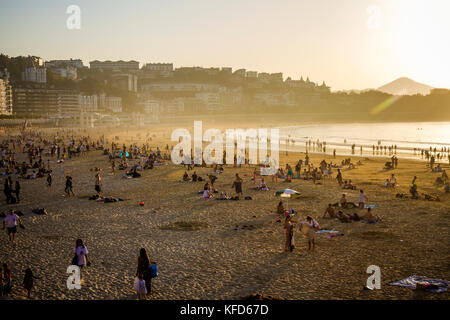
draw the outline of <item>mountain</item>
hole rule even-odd
[[[388,93],[394,95],[413,95],[417,94],[428,95],[433,87],[420,83],[416,82],[411,79],[405,77],[401,77],[393,81],[378,88],[377,90],[383,92]]]

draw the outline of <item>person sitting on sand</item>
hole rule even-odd
[[[337,218],[337,216],[333,207],[331,203],[330,203],[326,209],[324,213],[323,218],[325,218],[327,214],[328,214],[330,218]]]
[[[185,170],[183,177],[183,181],[189,181],[189,176]]]
[[[264,178],[262,178],[261,184],[259,186],[255,187],[256,190],[265,191],[269,191],[269,189],[267,185],[264,180]]]
[[[226,192],[221,192],[219,198],[218,196],[217,200],[229,200],[231,197],[228,196]]]
[[[352,180],[348,180],[348,181],[349,182],[345,181],[344,188],[345,189],[355,190],[356,188],[357,187],[352,184]]]
[[[383,185],[382,186],[382,187],[386,187],[387,188],[391,187],[391,185],[389,179],[386,179]]]
[[[339,203],[342,208],[353,208],[358,207],[352,202],[348,202],[346,198],[346,195],[344,194],[343,193]]]
[[[367,212],[363,217],[362,215],[361,220],[363,220],[369,222],[375,222],[382,221],[382,218],[377,215],[373,215],[371,211],[371,207],[370,209],[369,207]]]
[[[195,171],[194,172],[192,175],[192,180],[193,182],[197,182],[198,177]]]
[[[282,215],[284,215],[285,210],[283,204],[281,200],[278,204],[277,209],[277,214]]]
[[[204,187],[203,195],[202,199],[203,197],[204,200],[213,198],[213,193],[210,188],[209,183],[206,183]]]
[[[397,185],[397,180],[395,176],[393,175],[395,174],[392,174],[390,179],[389,182],[391,187],[395,188]]]
[[[446,193],[450,193],[450,185],[449,181],[446,181],[444,185],[444,192]]]

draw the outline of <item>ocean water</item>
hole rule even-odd
[[[414,152],[414,148],[429,150],[429,147],[436,148],[438,153],[443,148],[450,149],[450,122],[416,122],[412,123],[377,123],[325,124],[304,125],[285,127],[280,127],[280,150],[302,151],[306,151],[306,141],[317,142],[317,140],[326,142],[326,153],[332,153],[335,148],[338,155],[351,155],[351,145],[355,143],[355,155],[360,155],[360,146],[363,146],[363,155],[374,155],[372,149],[372,145],[391,146],[397,145],[397,153],[399,157],[408,158],[416,158],[421,159],[420,154]],[[320,152],[316,149],[310,148],[308,152]],[[386,156],[383,149],[382,153],[374,154],[380,156]]]

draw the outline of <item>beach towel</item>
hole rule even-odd
[[[327,233],[339,233],[339,231],[331,230],[319,230],[315,232],[318,234]]]
[[[341,236],[345,236],[344,235],[343,233],[334,233],[336,234],[332,234],[325,236],[328,238],[332,238]]]
[[[364,209],[371,208],[376,208],[381,206],[374,204],[366,204],[365,206],[364,204]]]
[[[376,224],[377,222],[381,222],[383,221],[378,219],[374,221],[369,221],[371,222],[367,221],[362,220],[364,221],[360,221],[363,223],[370,224]]]
[[[389,285],[394,286],[399,286],[404,288],[415,289],[417,284],[423,284],[427,287],[426,291],[437,293],[445,292],[449,286],[450,282],[445,280],[435,279],[430,278],[423,276],[416,276],[414,275],[407,278],[389,283]]]

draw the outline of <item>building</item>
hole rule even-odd
[[[105,71],[116,72],[137,72],[139,69],[139,62],[134,60],[128,61],[121,61],[123,60],[115,61],[101,61],[95,60],[90,62],[90,69],[93,70]]]
[[[80,93],[79,98],[79,103],[81,112],[97,112],[99,108],[98,109],[98,105],[99,97],[96,95],[90,95],[92,96],[86,95],[81,95]]]
[[[172,72],[173,70],[173,63],[148,63],[144,65],[143,69],[144,69],[148,71],[168,72]]]
[[[12,93],[12,87],[9,82],[9,81],[5,76],[5,79],[0,77],[0,115],[12,115],[13,109],[12,111],[13,106]]]
[[[174,72],[173,71],[173,63],[146,63],[141,70],[140,76],[139,77],[143,79],[152,79],[160,77],[166,78],[168,77],[172,77]]]
[[[142,91],[147,92],[189,92],[210,91],[219,91],[220,86],[215,84],[201,83],[193,83],[187,82],[189,83],[155,83],[145,84],[141,86]]]
[[[59,77],[71,80],[76,80],[77,78],[77,68],[71,66],[67,66],[65,67],[51,68],[50,70]]]
[[[106,96],[105,94],[101,94],[98,99],[98,109],[102,111],[108,111],[114,113],[121,113],[122,111],[122,98],[120,97]]]
[[[115,74],[111,76],[109,82],[112,86],[124,89],[125,90],[136,92],[138,91],[138,81],[137,83],[138,77],[134,74],[129,73],[127,74]]]
[[[240,77],[245,77],[246,75],[246,69],[239,69],[237,70],[232,74]]]
[[[81,111],[79,101],[79,93],[72,90],[51,89],[41,88],[14,88],[13,93],[13,113],[17,115],[31,115],[54,116],[58,115],[79,113]]]
[[[22,73],[22,80],[28,82],[45,83],[47,82],[46,75],[46,68],[44,67],[27,67]]]
[[[246,73],[246,77],[249,78],[257,78],[258,72],[256,71],[247,71]]]
[[[53,68],[70,67],[81,69],[84,67],[83,63],[81,59],[72,59],[68,60],[54,60],[46,61],[45,63],[45,67],[49,68]]]
[[[232,68],[230,67],[222,67],[221,70],[221,72],[231,75],[232,73]]]
[[[283,73],[274,73],[270,74],[270,80],[273,81],[281,81],[282,83],[283,79]]]

